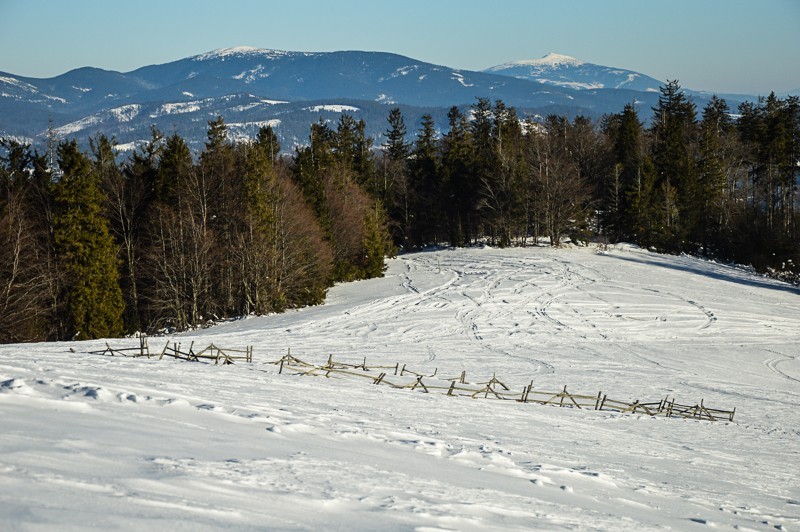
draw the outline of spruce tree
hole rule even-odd
[[[449,240],[452,246],[462,246],[474,237],[473,229],[474,213],[477,204],[478,190],[478,184],[476,180],[476,173],[472,164],[473,154],[473,144],[469,126],[466,118],[457,107],[453,105],[448,112],[449,131],[443,138],[442,169],[446,201],[444,208],[446,214],[449,233]]]
[[[729,229],[729,219],[730,207],[727,201],[727,177],[725,173],[725,167],[723,146],[726,138],[732,129],[732,123],[727,102],[714,96],[704,109],[700,129],[699,177],[700,181],[699,193],[702,201],[702,206],[698,234],[704,253],[714,255],[718,252],[725,238],[726,229]]]
[[[700,211],[700,205],[698,201],[698,178],[693,151],[696,135],[696,109],[694,103],[685,95],[677,81],[668,81],[666,85],[660,88],[661,94],[652,119],[653,149],[653,160],[657,175],[656,191],[658,195],[658,212],[660,239],[661,246],[672,251],[687,250],[692,246],[689,240],[695,230]]]
[[[123,330],[122,315],[124,307],[119,282],[119,277],[114,242],[109,232],[108,221],[104,215],[105,199],[99,185],[99,179],[88,158],[78,149],[77,141],[61,142],[57,148],[61,178],[54,188],[56,211],[54,223],[54,238],[59,259],[65,271],[64,316],[69,337],[87,339],[120,335]]]
[[[440,243],[448,237],[443,234],[443,212],[450,202],[445,203],[439,156],[439,143],[436,135],[435,124],[431,115],[427,114],[421,118],[421,126],[414,144],[412,156],[409,163],[409,186],[414,192],[411,203],[408,227],[409,243],[412,247]]]
[[[386,141],[384,145],[389,160],[394,161],[405,161],[409,154],[410,149],[406,137],[407,132],[403,117],[399,108],[396,107],[391,109],[387,119],[390,128],[386,131]]]
[[[380,186],[375,188],[381,190],[371,190],[372,193],[383,200],[390,218],[396,222],[394,225],[395,241],[407,248],[410,244],[412,221],[412,208],[418,190],[412,185],[408,171],[408,162],[410,147],[406,139],[407,131],[400,108],[393,108],[390,112],[387,119],[389,127],[385,135],[386,141],[383,145],[383,155],[380,161]]]

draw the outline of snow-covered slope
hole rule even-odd
[[[544,84],[580,90],[591,89],[626,89],[647,92],[658,92],[658,87],[664,83],[649,76],[629,70],[598,65],[584,62],[572,57],[555,53],[550,53],[540,59],[514,61],[488,68],[483,72],[498,74],[538,82]]]
[[[6,530],[212,529],[273,530],[605,530],[702,529],[793,530],[800,526],[800,358],[800,295],[796,289],[729,267],[685,257],[662,256],[627,247],[600,253],[592,249],[486,249],[409,254],[392,261],[386,278],[336,286],[324,306],[268,317],[244,320],[172,339],[185,345],[255,346],[255,361],[226,367],[169,360],[105,357],[87,352],[105,347],[104,341],[0,346],[0,521]],[[515,390],[533,381],[535,389],[609,394],[619,399],[658,399],[667,395],[720,408],[737,408],[734,422],[708,422],[561,408],[397,389],[365,383],[358,379],[297,376],[271,364],[286,352],[322,364],[330,354],[335,360],[390,365],[397,363],[444,378],[466,372],[468,381],[485,382],[494,375]],[[109,341],[113,347],[138,345],[134,339]],[[151,338],[154,350],[168,340]]]

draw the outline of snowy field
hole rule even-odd
[[[457,250],[406,255],[392,261],[385,278],[334,287],[326,305],[272,317],[247,319],[177,337],[174,341],[235,348],[254,345],[254,363],[229,366],[91,355],[104,341],[0,346],[0,530],[423,530],[731,530],[800,530],[800,291],[740,270],[687,257],[662,256],[627,247],[600,254],[594,249]],[[709,422],[458,397],[372,385],[364,379],[296,376],[271,364],[289,350],[297,357],[322,365],[330,353],[337,361],[400,365],[446,377],[465,373],[474,383],[496,376],[518,392],[533,379],[535,389],[594,394],[601,390],[614,399],[656,401],[668,395],[685,403],[737,410],[734,422]],[[116,347],[139,345],[136,339],[110,341]],[[167,340],[150,338],[152,350]]]

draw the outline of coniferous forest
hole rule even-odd
[[[99,338],[143,331],[182,330],[225,318],[274,312],[322,302],[331,284],[383,275],[385,255],[436,245],[463,246],[484,242],[497,246],[626,241],[661,252],[684,253],[745,264],[794,279],[800,271],[800,245],[798,241],[797,182],[800,171],[800,98],[771,96],[730,109],[724,100],[715,98],[700,110],[674,81],[664,86],[650,123],[642,122],[633,104],[596,122],[584,117],[523,118],[502,102],[479,98],[469,110],[451,107],[445,124],[436,124],[428,114],[409,130],[399,109],[389,111],[383,146],[376,150],[363,122],[343,113],[337,123],[312,123],[307,143],[286,156],[274,131],[265,126],[251,143],[231,143],[222,117],[209,122],[205,149],[194,155],[183,138],[153,130],[150,139],[124,160],[118,156],[113,140],[101,135],[88,140],[89,151],[83,151],[76,140],[54,140],[42,151],[6,138],[0,144],[0,342]]]

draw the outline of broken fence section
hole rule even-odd
[[[156,352],[151,352],[146,337],[140,337],[140,343],[139,347],[123,348],[112,348],[107,342],[105,350],[93,351],[89,353],[112,356],[141,357],[163,359],[165,356],[189,361],[212,361],[216,364],[232,364],[236,361],[252,362],[253,354],[253,349],[251,345],[243,349],[222,348],[212,343],[196,352],[193,340],[186,349],[181,343],[167,341],[162,349]]]
[[[375,385],[386,385],[399,389],[419,390],[426,393],[439,390],[450,396],[467,396],[472,398],[495,399],[564,407],[656,416],[684,418],[712,421],[733,421],[736,409],[730,410],[715,409],[705,406],[703,399],[699,404],[689,405],[677,403],[675,399],[668,396],[658,401],[646,402],[637,401],[629,402],[612,399],[601,391],[594,395],[585,395],[570,393],[565,385],[562,390],[555,392],[534,389],[533,380],[519,392],[514,392],[494,375],[486,382],[468,383],[465,370],[459,376],[451,378],[437,377],[438,368],[431,374],[418,373],[399,363],[389,366],[368,366],[365,357],[362,362],[356,364],[334,361],[331,355],[324,365],[312,364],[293,356],[290,350],[286,355],[271,363],[279,366],[279,374],[289,370],[298,375],[330,377],[334,375],[366,379]],[[411,377],[411,380],[400,381],[405,377]]]

